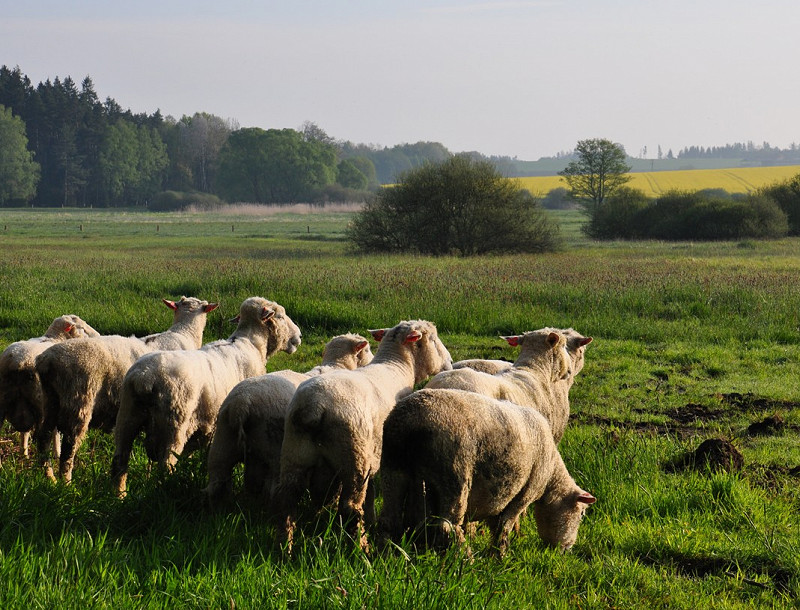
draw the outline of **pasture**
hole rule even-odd
[[[800,173],[800,165],[788,166],[681,170],[638,172],[629,174],[631,179],[627,186],[641,190],[649,197],[656,197],[670,190],[686,190],[691,191],[720,188],[730,193],[748,193],[762,187],[786,180]],[[534,194],[543,195],[556,188],[566,188],[566,182],[558,175],[517,178],[522,186]]]
[[[599,498],[587,514],[574,549],[565,555],[542,547],[530,514],[502,561],[489,556],[486,532],[472,540],[473,560],[455,549],[443,556],[417,552],[409,545],[366,555],[333,524],[330,513],[304,516],[295,559],[283,559],[265,505],[241,494],[226,510],[212,514],[200,507],[199,490],[206,484],[202,451],[180,459],[176,472],[166,477],[148,471],[142,446],[135,447],[126,500],[115,497],[108,476],[113,443],[110,437],[92,432],[79,451],[72,486],[49,483],[32,460],[19,458],[7,423],[0,432],[0,608],[267,608],[271,607],[382,608],[705,608],[798,607],[800,591],[800,240],[694,243],[596,243],[581,237],[579,212],[558,212],[566,239],[565,249],[554,254],[473,258],[353,255],[342,237],[351,211],[330,209],[257,212],[244,208],[225,212],[157,214],[126,210],[0,210],[0,349],[16,340],[41,335],[54,316],[75,312],[101,332],[142,335],[167,328],[172,317],[159,299],[190,295],[222,303],[209,317],[204,341],[227,337],[241,301],[256,294],[280,302],[303,331],[303,344],[294,355],[278,354],[266,368],[306,370],[319,362],[324,341],[336,334],[392,325],[403,318],[433,320],[455,360],[472,357],[515,359],[516,350],[497,337],[547,326],[571,327],[594,338],[571,392],[572,417],[559,449],[576,482]],[[744,458],[741,471],[681,468],[682,460],[708,438],[728,439]]]

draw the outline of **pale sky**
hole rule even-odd
[[[334,138],[384,146],[421,141],[439,141],[453,152],[472,151],[531,160],[573,149],[579,139],[602,137],[623,144],[630,155],[655,157],[659,144],[663,150],[751,141],[783,147],[800,142],[800,0],[395,0],[216,0],[139,0],[124,3],[105,0],[0,0],[0,65],[18,66],[34,83],[70,75],[78,84],[89,75],[101,100],[110,97],[131,111],[180,116],[202,111],[237,120],[242,127],[297,128],[305,121],[313,121]]]

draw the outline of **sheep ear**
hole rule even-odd
[[[550,332],[547,338],[547,342],[551,347],[555,347],[558,343],[560,338],[559,334],[554,332]]]
[[[370,333],[376,341],[380,342],[383,338],[385,336],[386,330],[387,329],[375,329],[373,330],[369,330]]]
[[[514,335],[510,336],[501,336],[501,338],[505,340],[509,345],[513,347],[517,347],[519,345],[521,337],[518,335]]]
[[[76,327],[72,324],[67,323],[64,327],[63,331],[66,333],[69,333]]]
[[[163,303],[168,307],[173,310],[177,310],[177,304],[173,301],[166,299],[162,299]]]
[[[275,316],[275,311],[267,308],[268,307],[263,307],[261,314],[261,320],[265,322]]]
[[[238,324],[240,321],[240,315],[235,316],[235,317],[230,319],[229,322]]]
[[[413,330],[405,337],[404,343],[413,343],[418,341],[422,338],[422,334],[419,331]]]
[[[362,351],[369,346],[369,345],[368,341],[360,341],[355,345],[354,352],[356,354],[360,353]]]
[[[202,308],[205,313],[209,313],[214,310],[218,308],[219,304],[217,303],[209,303]]]
[[[595,503],[597,499],[591,494],[582,490],[575,498],[575,503],[584,503],[588,505]]]
[[[579,346],[583,346],[587,345],[593,341],[593,337],[585,337],[580,340],[579,345]]]

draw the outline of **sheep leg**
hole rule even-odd
[[[404,528],[403,513],[409,491],[410,477],[401,470],[382,469],[381,473],[383,494],[383,504],[378,524],[378,536],[381,543],[391,540],[398,542],[402,535]]]
[[[465,518],[471,486],[470,482],[465,480],[457,482],[454,480],[440,486],[440,492],[439,513],[436,517],[437,528],[434,537],[434,545],[442,551],[454,542],[460,547],[465,541],[465,537],[463,525]]]
[[[296,528],[296,517],[298,506],[304,491],[305,470],[299,469],[288,469],[282,465],[280,481],[273,495],[274,509],[278,519],[276,526],[278,543],[285,546],[287,554],[291,555],[293,546],[294,532]]]
[[[89,428],[90,418],[86,417],[76,422],[71,422],[62,433],[60,461],[60,474],[64,482],[68,484],[71,482],[75,456]]]
[[[512,530],[518,531],[521,517],[530,503],[530,499],[529,486],[525,486],[511,501],[496,518],[491,525],[491,529],[493,538],[493,551],[497,556],[502,557],[507,551],[509,547],[509,534]]]
[[[343,476],[341,496],[339,500],[338,513],[339,519],[346,529],[359,544],[364,551],[368,551],[368,543],[364,526],[364,505],[366,500],[369,477],[368,470],[364,469],[357,469],[348,476]]]
[[[245,458],[244,453],[239,446],[237,430],[233,429],[225,419],[219,417],[213,438],[209,448],[207,460],[208,484],[203,492],[211,507],[215,508],[223,498],[230,494],[232,472],[236,464],[242,462]],[[245,471],[245,481],[247,476],[247,471]]]
[[[22,458],[29,458],[29,449],[30,431],[25,431],[20,433],[20,450]]]
[[[56,481],[50,455],[54,439],[58,440],[57,431],[57,420],[55,414],[47,412],[43,421],[34,434],[34,440],[36,444],[39,462],[47,477],[52,481]]]

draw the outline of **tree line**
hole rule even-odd
[[[78,84],[70,77],[49,79],[34,86],[18,67],[1,66],[0,73],[0,205],[72,206],[99,207],[146,205],[163,192],[212,194],[226,200],[271,203],[363,199],[381,184],[392,183],[397,175],[428,162],[440,162],[452,155],[442,144],[427,142],[384,147],[335,140],[310,121],[295,129],[241,128],[236,121],[200,111],[177,119],[159,113],[134,113],[121,107],[113,98],[99,99],[89,75]]]

